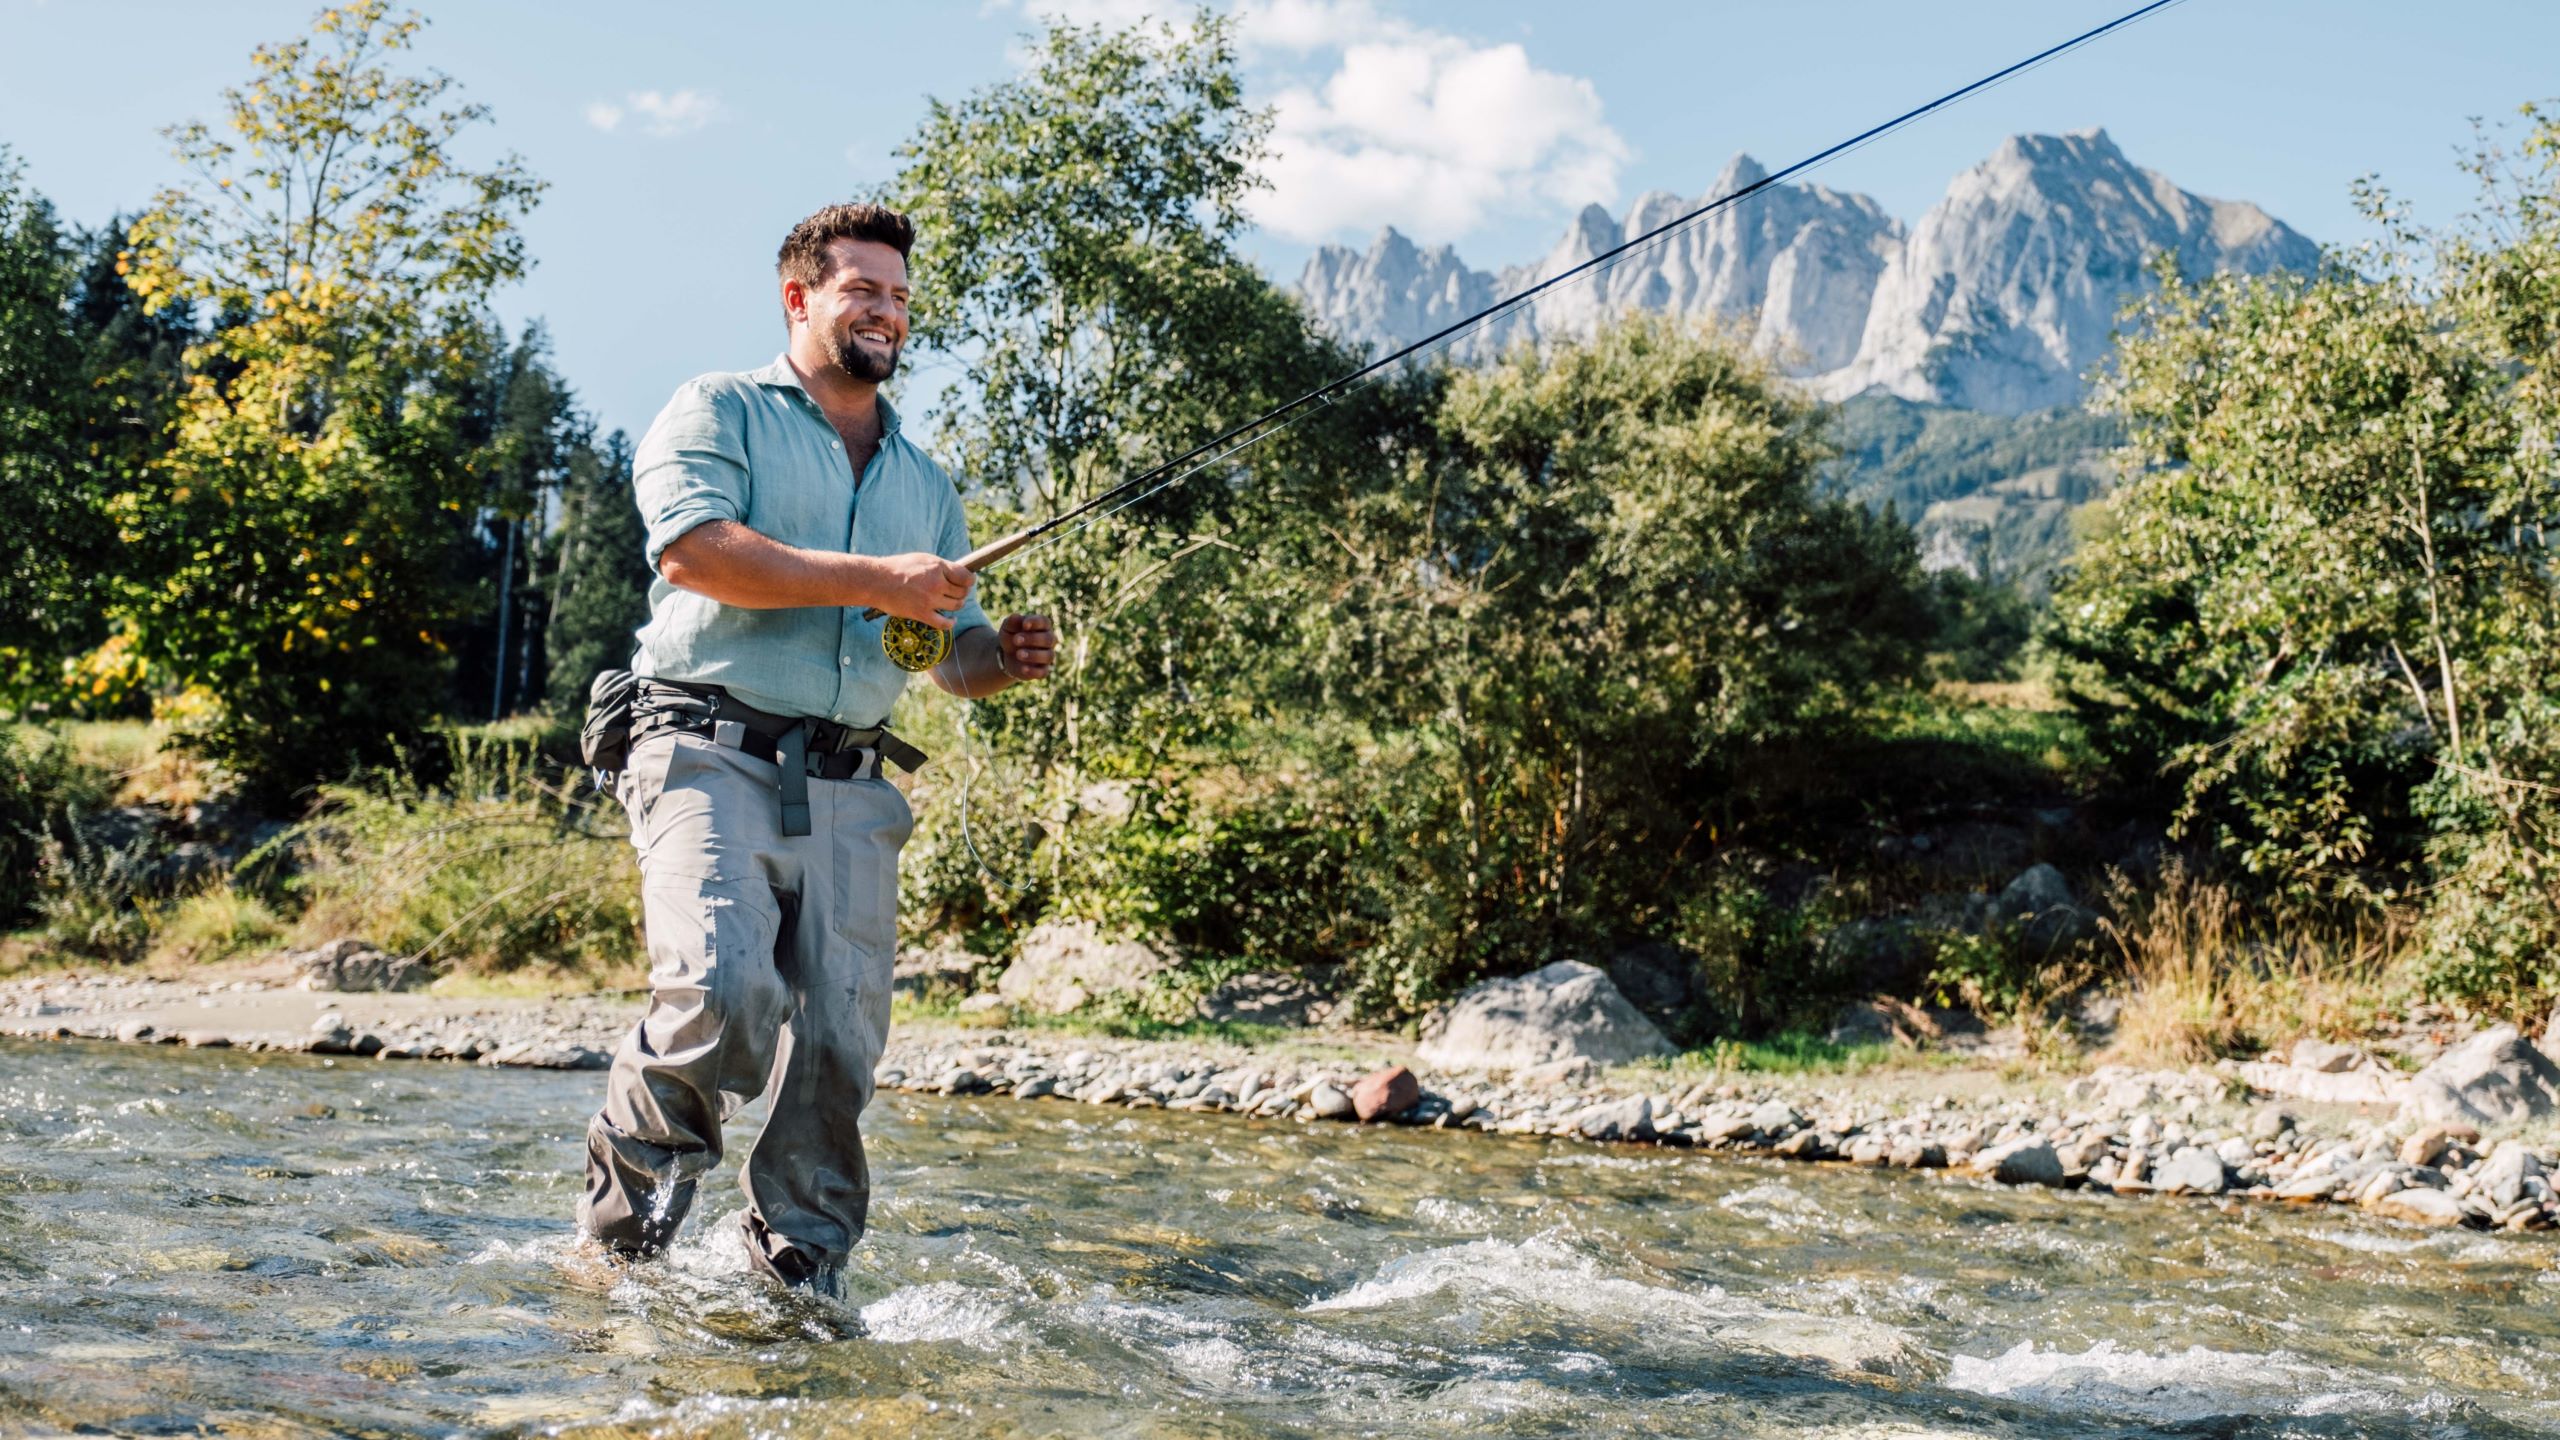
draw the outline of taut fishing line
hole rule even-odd
[[[1517,310],[1567,282],[1606,271],[1620,261],[1657,246],[1697,222],[1880,139],[1924,117],[2026,73],[2184,0],[2152,1],[1902,113],[1695,208],[1226,431],[1057,515],[985,545],[954,562],[978,574],[1009,557],[1048,548],[1234,457],[1360,389],[1394,367],[1436,349]],[[903,617],[890,617],[880,639],[885,654],[904,670],[922,671],[942,662],[951,652],[952,633]],[[982,871],[995,878],[969,838],[964,814],[963,838]],[[864,617],[878,620],[885,612],[872,608]]]

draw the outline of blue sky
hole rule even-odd
[[[2129,7],[2134,0],[1802,0],[1798,3],[1528,3],[1518,0],[1245,0],[1249,86],[1281,115],[1280,161],[1251,251],[1285,282],[1321,239],[1363,245],[1387,222],[1490,268],[1542,254],[1583,201],[1623,207],[1647,188],[1696,195],[1737,149],[1777,167]],[[500,304],[509,320],[545,319],[562,369],[605,424],[638,431],[686,375],[763,363],[779,345],[770,255],[797,217],[884,175],[930,97],[957,98],[1010,72],[1036,16],[1016,1],[823,7],[423,0],[433,23],[419,54],[496,111],[481,143],[516,150],[552,187],[527,234],[539,267]],[[2450,220],[2469,202],[2469,182],[2452,167],[2475,115],[2502,119],[2523,101],[2560,95],[2560,5],[2499,0],[2421,6],[2378,0],[2189,0],[2129,30],[1837,162],[1814,178],[1913,219],[2007,134],[2105,126],[2133,160],[2203,194],[2253,200],[2318,240],[2351,241],[2365,234],[2347,196],[2353,178],[2377,171],[2425,217]],[[298,32],[317,7],[309,0],[0,0],[0,138],[68,218],[96,224],[176,178],[159,127],[215,114],[220,88],[245,76],[251,47]],[[1153,0],[1034,0],[1088,19],[1182,12]]]

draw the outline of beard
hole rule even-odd
[[[891,342],[885,359],[849,333],[838,338],[832,348],[834,361],[847,375],[856,380],[873,383],[885,382],[895,373],[902,350],[901,343]]]

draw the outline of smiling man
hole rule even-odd
[[[678,390],[637,450],[634,481],[653,572],[650,620],[639,633],[630,750],[619,788],[639,851],[653,995],[644,1018],[616,1052],[603,1108],[591,1123],[580,1229],[614,1256],[644,1259],[671,1244],[701,1176],[720,1160],[723,1121],[758,1094],[771,1093],[770,1118],[742,1167],[743,1225],[751,1261],[787,1283],[835,1294],[842,1262],[863,1231],[870,1189],[859,1125],[888,1029],[895,940],[896,861],[913,816],[880,767],[923,759],[884,728],[906,676],[883,655],[871,608],[957,632],[934,682],[955,695],[981,697],[1048,674],[1055,646],[1047,619],[1017,615],[991,626],[974,597],[965,514],[950,478],[910,440],[878,387],[894,373],[908,329],[910,221],[878,205],[833,205],[799,223],[782,244],[777,265],[789,344],[766,368],[701,376]]]

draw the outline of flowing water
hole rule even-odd
[[[848,1308],[778,1292],[748,1273],[731,1224],[735,1187],[714,1183],[673,1257],[620,1278],[574,1263],[569,1232],[582,1127],[602,1077],[102,1046],[0,1044],[0,1430],[142,1434],[550,1433],[967,1435],[2508,1436],[2560,1433],[2560,1246],[2543,1239],[2405,1230],[2351,1214],[1996,1189],[1970,1180],[1406,1130],[1321,1126],[986,1099],[883,1097],[870,1124],[877,1200]]]

